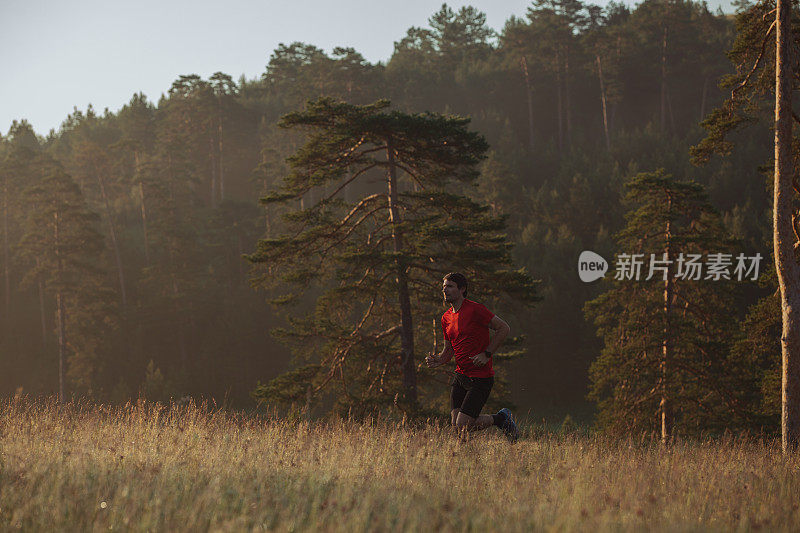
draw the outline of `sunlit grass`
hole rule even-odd
[[[598,437],[528,434],[517,445],[508,444],[494,428],[462,443],[448,428],[424,423],[417,427],[380,421],[367,423],[286,421],[211,411],[197,407],[129,406],[125,408],[68,405],[60,407],[48,402],[18,401],[1,405],[0,424],[0,528],[31,530],[263,530],[479,530],[709,530],[799,530],[800,459],[782,457],[778,445],[736,438],[704,443],[676,443],[670,447]]]

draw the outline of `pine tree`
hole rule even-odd
[[[388,110],[387,100],[362,107],[324,98],[308,103],[304,111],[287,114],[280,123],[285,128],[303,127],[310,132],[306,144],[289,159],[291,170],[279,189],[261,200],[266,204],[287,205],[285,234],[260,241],[250,259],[264,268],[254,284],[285,289],[276,302],[290,302],[313,289],[323,291],[309,315],[292,319],[290,327],[278,333],[320,356],[283,379],[295,384],[289,391],[275,382],[257,389],[256,396],[262,399],[311,402],[328,383],[335,379],[341,383],[341,404],[366,410],[393,402],[405,409],[417,408],[419,397],[417,377],[419,346],[430,346],[429,320],[438,307],[441,278],[448,271],[459,270],[475,281],[476,291],[488,298],[505,292],[526,303],[535,300],[533,280],[522,271],[508,270],[510,246],[503,235],[504,218],[490,215],[487,208],[468,199],[461,192],[475,180],[487,146],[481,135],[467,130],[468,119],[431,114],[408,114]],[[352,202],[344,201],[343,192],[358,181],[368,183],[369,191]],[[309,199],[306,207],[291,209],[303,196]]]
[[[65,400],[66,388],[65,379],[68,373],[75,390],[79,392],[92,392],[93,381],[102,363],[100,356],[104,336],[103,331],[114,326],[116,319],[116,310],[112,303],[113,295],[106,286],[100,259],[104,249],[103,239],[97,229],[98,215],[89,210],[77,184],[56,161],[42,154],[36,163],[41,178],[26,190],[26,201],[32,206],[25,227],[25,233],[20,242],[20,255],[27,264],[27,271],[23,282],[32,283],[42,279],[46,293],[55,299],[55,318],[58,352],[58,398],[61,403]]]
[[[716,280],[701,270],[692,271],[692,253],[700,263],[711,254],[731,253],[718,214],[708,202],[702,187],[693,182],[676,181],[662,171],[636,175],[629,184],[626,199],[632,206],[626,217],[626,226],[617,236],[618,254],[644,254],[640,279],[627,279],[618,271],[608,290],[586,305],[587,316],[593,319],[604,342],[604,348],[591,368],[591,396],[599,405],[599,422],[608,428],[658,432],[664,442],[676,432],[695,432],[700,429],[748,423],[752,415],[741,395],[748,370],[729,357],[726,340],[733,325],[731,281]],[[728,261],[737,264],[730,255]]]
[[[791,29],[792,4],[782,0],[754,4],[737,15],[737,38],[729,56],[737,67],[737,74],[724,79],[724,86],[731,89],[730,97],[702,123],[709,133],[692,151],[697,164],[706,163],[713,154],[729,154],[734,146],[729,137],[737,128],[764,118],[764,110],[774,109],[773,226],[773,252],[779,289],[782,320],[782,442],[784,454],[800,445],[800,317],[797,310],[800,306],[800,267],[797,251],[800,242],[798,221],[800,217],[795,194],[800,192],[796,174],[792,169],[800,153],[793,129],[800,120],[792,108],[792,89],[800,70],[797,62],[798,34]],[[775,48],[769,47],[774,32]],[[775,104],[765,109],[764,101]]]

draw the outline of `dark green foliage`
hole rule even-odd
[[[320,294],[312,312],[279,333],[300,348],[298,354],[316,364],[291,377],[304,383],[291,386],[292,393],[281,392],[285,377],[255,391],[262,401],[296,401],[305,389],[308,403],[317,398],[330,382],[338,383],[337,401],[348,408],[367,410],[396,402],[400,389],[402,359],[399,341],[403,334],[401,315],[402,290],[408,290],[414,324],[415,354],[426,354],[430,341],[430,320],[440,313],[440,285],[443,274],[457,270],[469,276],[484,301],[506,294],[526,303],[536,300],[533,281],[524,272],[511,269],[510,246],[505,237],[505,218],[492,215],[487,208],[459,193],[472,186],[487,146],[481,136],[467,129],[468,119],[427,113],[412,115],[390,110],[387,100],[360,107],[327,98],[309,102],[304,111],[287,114],[280,123],[284,128],[305,127],[308,132],[307,142],[289,159],[290,171],[279,189],[261,201],[267,205],[309,199],[306,207],[285,212],[286,231],[279,237],[261,240],[250,261],[263,264],[256,285],[276,289],[280,303],[292,303],[302,293]],[[382,179],[397,185],[372,188],[372,192],[346,201],[346,189],[366,180]]]
[[[18,257],[25,270],[21,284],[32,287],[40,283],[45,293],[63,300],[63,317],[56,311],[56,329],[64,328],[69,350],[66,356],[67,371],[74,393],[90,393],[99,386],[96,382],[102,366],[109,358],[107,338],[117,324],[117,310],[111,301],[113,293],[106,285],[101,257],[104,247],[103,240],[97,229],[98,216],[88,209],[77,183],[66,173],[61,165],[45,155],[39,155],[29,160],[28,173],[39,178],[24,191],[25,202],[33,207],[24,222],[24,232],[18,244]]]
[[[0,184],[3,196],[2,336],[0,340],[0,392],[54,392],[54,300],[35,285],[19,284],[28,267],[16,253],[30,209],[21,192],[42,177],[25,159],[43,151],[58,161],[78,185],[106,245],[97,261],[120,327],[89,331],[101,362],[90,378],[96,397],[124,401],[140,392],[161,399],[189,394],[226,398],[236,406],[253,406],[249,391],[290,368],[288,351],[268,335],[278,325],[289,333],[307,327],[273,315],[264,299],[282,300],[310,311],[318,294],[354,283],[346,268],[404,260],[430,269],[429,257],[486,266],[517,276],[506,264],[494,264],[490,257],[513,241],[513,260],[542,278],[542,302],[530,311],[495,301],[490,290],[521,283],[495,275],[475,286],[475,295],[512,323],[513,332],[527,335],[526,357],[500,365],[513,370],[508,392],[533,416],[560,419],[584,407],[589,365],[600,349],[593,327],[583,319],[582,305],[599,294],[599,284],[583,284],[574,273],[578,252],[589,249],[608,257],[613,249],[612,236],[623,227],[622,184],[636,173],[662,167],[675,176],[692,176],[701,183],[746,252],[767,254],[769,192],[755,167],[770,157],[771,123],[761,104],[747,105],[748,89],[737,93],[737,113],[717,114],[722,151],[735,149],[727,159],[712,158],[704,168],[691,170],[686,149],[702,140],[698,121],[726,99],[734,85],[717,88],[719,76],[734,73],[733,84],[743,81],[759,53],[767,6],[750,6],[742,12],[733,68],[723,52],[731,47],[736,29],[731,18],[712,13],[702,3],[647,1],[633,7],[611,3],[604,8],[561,0],[531,4],[528,15],[510,20],[495,34],[475,8],[442,6],[404,35],[385,36],[397,42],[389,61],[371,65],[354,49],[338,48],[329,53],[311,44],[294,42],[263,53],[270,58],[262,76],[234,79],[219,71],[207,79],[192,74],[179,77],[162,98],[152,102],[137,92],[119,111],[74,110],[57,132],[40,139],[25,121],[15,123],[0,144]],[[277,127],[278,119],[321,95],[364,106],[384,97],[426,127],[436,128],[435,113],[470,117],[469,127],[484,136],[492,148],[476,166],[443,177],[454,182],[442,191],[427,183],[425,191],[400,169],[399,203],[417,211],[399,225],[409,247],[404,253],[347,243],[378,231],[378,215],[387,211],[377,196],[362,205],[351,222],[376,209],[326,257],[321,271],[299,267],[289,278],[300,290],[257,292],[250,289],[243,255],[260,238],[288,248],[292,239],[333,244],[344,236],[346,228],[329,238],[312,228],[342,219],[359,200],[385,191],[383,170],[376,166],[323,203],[356,168],[352,165],[317,166],[325,151],[344,146],[350,132],[338,130],[303,156],[310,172],[283,189],[282,180],[293,171],[286,159],[306,143],[301,131],[317,126]],[[411,293],[425,295],[413,307],[415,358],[421,358],[432,344],[431,321],[444,310],[438,304],[440,266],[425,275],[412,265]],[[396,337],[361,345],[343,366],[349,389],[364,390],[362,362],[397,349]],[[447,388],[442,375],[421,372],[421,402],[444,407]],[[363,306],[348,313],[332,299],[333,320],[308,323],[336,339]],[[390,271],[384,269],[370,290],[391,309],[398,305]],[[769,97],[770,46],[752,79]],[[734,300],[737,319],[763,294],[750,289]],[[361,398],[365,410],[394,400],[387,395]],[[754,129],[730,128],[757,115],[765,117]],[[399,374],[386,371],[385,390],[400,387]],[[423,164],[408,169],[426,179],[438,171]],[[448,251],[442,240],[482,243]],[[391,124],[416,137],[420,131],[398,119]],[[360,302],[366,291],[342,291],[342,298]],[[602,95],[607,101],[608,146],[602,112]],[[413,152],[437,148],[429,143],[413,145]],[[761,385],[753,382],[758,391],[748,406],[761,402]],[[375,108],[376,116],[392,117],[390,108]],[[269,276],[285,275],[278,260]],[[264,210],[257,207],[259,197],[272,199]],[[289,229],[306,228],[294,238]],[[507,214],[503,230],[497,216]],[[380,317],[391,326],[395,317]]]
[[[626,226],[616,237],[618,262],[621,254],[645,254],[640,280],[623,278],[618,271],[606,292],[586,304],[587,315],[593,319],[604,342],[602,353],[592,365],[590,375],[592,381],[591,398],[599,404],[598,424],[614,429],[651,432],[661,428],[659,403],[665,398],[678,433],[693,433],[702,429],[749,425],[755,417],[745,396],[751,391],[753,367],[740,358],[729,357],[730,331],[736,326],[733,311],[734,282],[710,279],[705,271],[697,281],[680,275],[681,255],[700,254],[702,263],[712,253],[732,253],[736,250],[726,238],[719,215],[708,202],[702,187],[692,182],[679,182],[660,171],[638,175],[628,183]],[[651,253],[658,259],[669,257],[672,263],[666,277],[659,270],[648,280]]]

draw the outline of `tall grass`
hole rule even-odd
[[[698,443],[679,442],[669,446],[594,436],[528,435],[512,446],[493,428],[463,442],[439,424],[407,425],[378,421],[356,423],[291,421],[220,412],[194,406],[131,405],[121,408],[75,404],[60,406],[48,401],[19,400],[0,405],[0,525],[2,529],[87,531],[92,530],[328,530],[585,530],[800,530],[800,459],[782,457],[777,443],[734,438]]]

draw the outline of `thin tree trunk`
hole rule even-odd
[[[183,324],[184,316],[179,307],[179,290],[175,272],[176,272],[175,248],[171,247],[169,256],[173,299],[173,310],[175,318],[175,324],[177,328],[181,365],[184,377],[188,375],[188,357],[184,335],[184,329]],[[175,221],[175,213],[174,208],[175,202],[174,193],[173,178],[171,170],[171,154],[168,159],[170,219]]]
[[[149,243],[147,221],[144,186],[142,180],[139,183],[139,188],[141,204],[141,216],[144,245],[144,251],[146,266],[150,266]]]
[[[563,114],[562,91],[561,66],[559,49],[556,49],[556,70],[557,102],[558,124],[558,147],[560,153],[563,148]]]
[[[216,207],[217,182],[215,150],[214,141],[213,137],[209,136],[210,151],[209,152],[211,159],[211,205],[212,209]]]
[[[570,86],[569,57],[569,51],[568,47],[565,51],[565,66],[564,85],[565,99],[566,140],[567,146],[571,145],[571,109]]]
[[[54,245],[57,258],[57,269],[56,276],[58,288],[56,294],[56,303],[58,343],[59,365],[59,381],[58,402],[63,403],[65,399],[64,392],[64,382],[66,347],[66,332],[62,289],[63,275],[63,265],[60,251],[59,228],[59,215],[57,211],[54,214]]]
[[[667,96],[667,100],[670,125],[671,130],[670,131],[674,132],[678,130],[676,130],[671,96],[668,90],[666,91]]]
[[[710,76],[706,74],[704,81],[701,99],[700,114],[700,121],[704,120],[706,112],[706,107],[707,93]]]
[[[413,330],[411,308],[405,261],[401,256],[403,250],[401,230],[399,226],[401,222],[397,206],[397,188],[396,169],[394,161],[394,151],[390,140],[387,145],[389,201],[389,216],[391,225],[397,272],[398,297],[401,313],[401,344],[402,356],[401,365],[403,373],[403,393],[406,405],[415,406],[417,402],[416,377],[416,372],[413,349]]]
[[[127,300],[123,267],[115,227],[113,220],[113,215],[111,211],[104,181],[102,174],[95,165],[95,173],[99,184],[108,222],[112,245],[113,249],[118,273],[118,277],[120,285],[123,316],[127,311]]]
[[[667,274],[664,283],[664,291],[663,308],[665,315],[665,323],[663,335],[661,370],[661,398],[660,403],[661,425],[661,437],[662,443],[666,444],[672,436],[672,407],[669,401],[669,379],[671,370],[672,350],[671,311],[673,288],[673,279],[671,271],[671,224],[669,218],[666,223],[665,234],[665,249],[667,269]],[[672,199],[669,197],[667,207],[668,214],[671,208]]]
[[[607,105],[605,88],[602,70],[601,58],[598,53],[596,56],[600,86],[602,109],[604,131],[607,150],[610,154],[610,139],[608,122],[607,111]]]
[[[47,348],[47,326],[44,291],[44,285],[40,276],[38,282],[38,291],[40,310],[40,317],[42,332],[42,347],[45,352]],[[39,264],[38,257],[37,260],[37,268]]]
[[[661,133],[664,133],[666,126],[666,114],[667,110],[666,91],[666,63],[667,61],[666,56],[668,31],[666,26],[664,26],[663,31],[661,63],[661,81],[660,110],[660,127]]]
[[[149,247],[147,219],[144,184],[140,172],[140,163],[138,151],[134,151],[136,169],[136,173],[139,177],[139,187],[141,207],[140,211],[141,215],[144,245],[144,251],[146,266],[150,265]]]
[[[4,296],[5,310],[3,324],[6,331],[10,326],[10,318],[11,314],[10,309],[10,261],[8,219],[8,178],[4,173],[3,192],[3,252],[4,274],[5,295]]]
[[[535,145],[534,142],[534,116],[533,111],[532,90],[526,57],[522,55],[520,62],[525,81],[528,112],[529,138],[529,147],[532,151]]]
[[[782,336],[781,340],[782,354],[782,447],[784,454],[794,451],[800,441],[800,267],[796,261],[794,251],[796,241],[793,228],[792,197],[792,161],[791,148],[792,134],[791,113],[792,73],[789,61],[789,48],[791,40],[791,4],[786,0],[777,0],[776,21],[775,156],[773,227],[775,262],[781,297],[782,321]]]
[[[59,385],[58,402],[63,404],[65,400],[64,389],[65,361],[66,353],[66,340],[65,315],[63,301],[63,297],[60,290],[56,293],[57,316],[58,338],[59,366]]]
[[[224,182],[223,159],[223,125],[222,102],[221,96],[218,102],[219,103],[218,124],[218,153],[219,175],[219,188],[220,202],[224,201]]]

